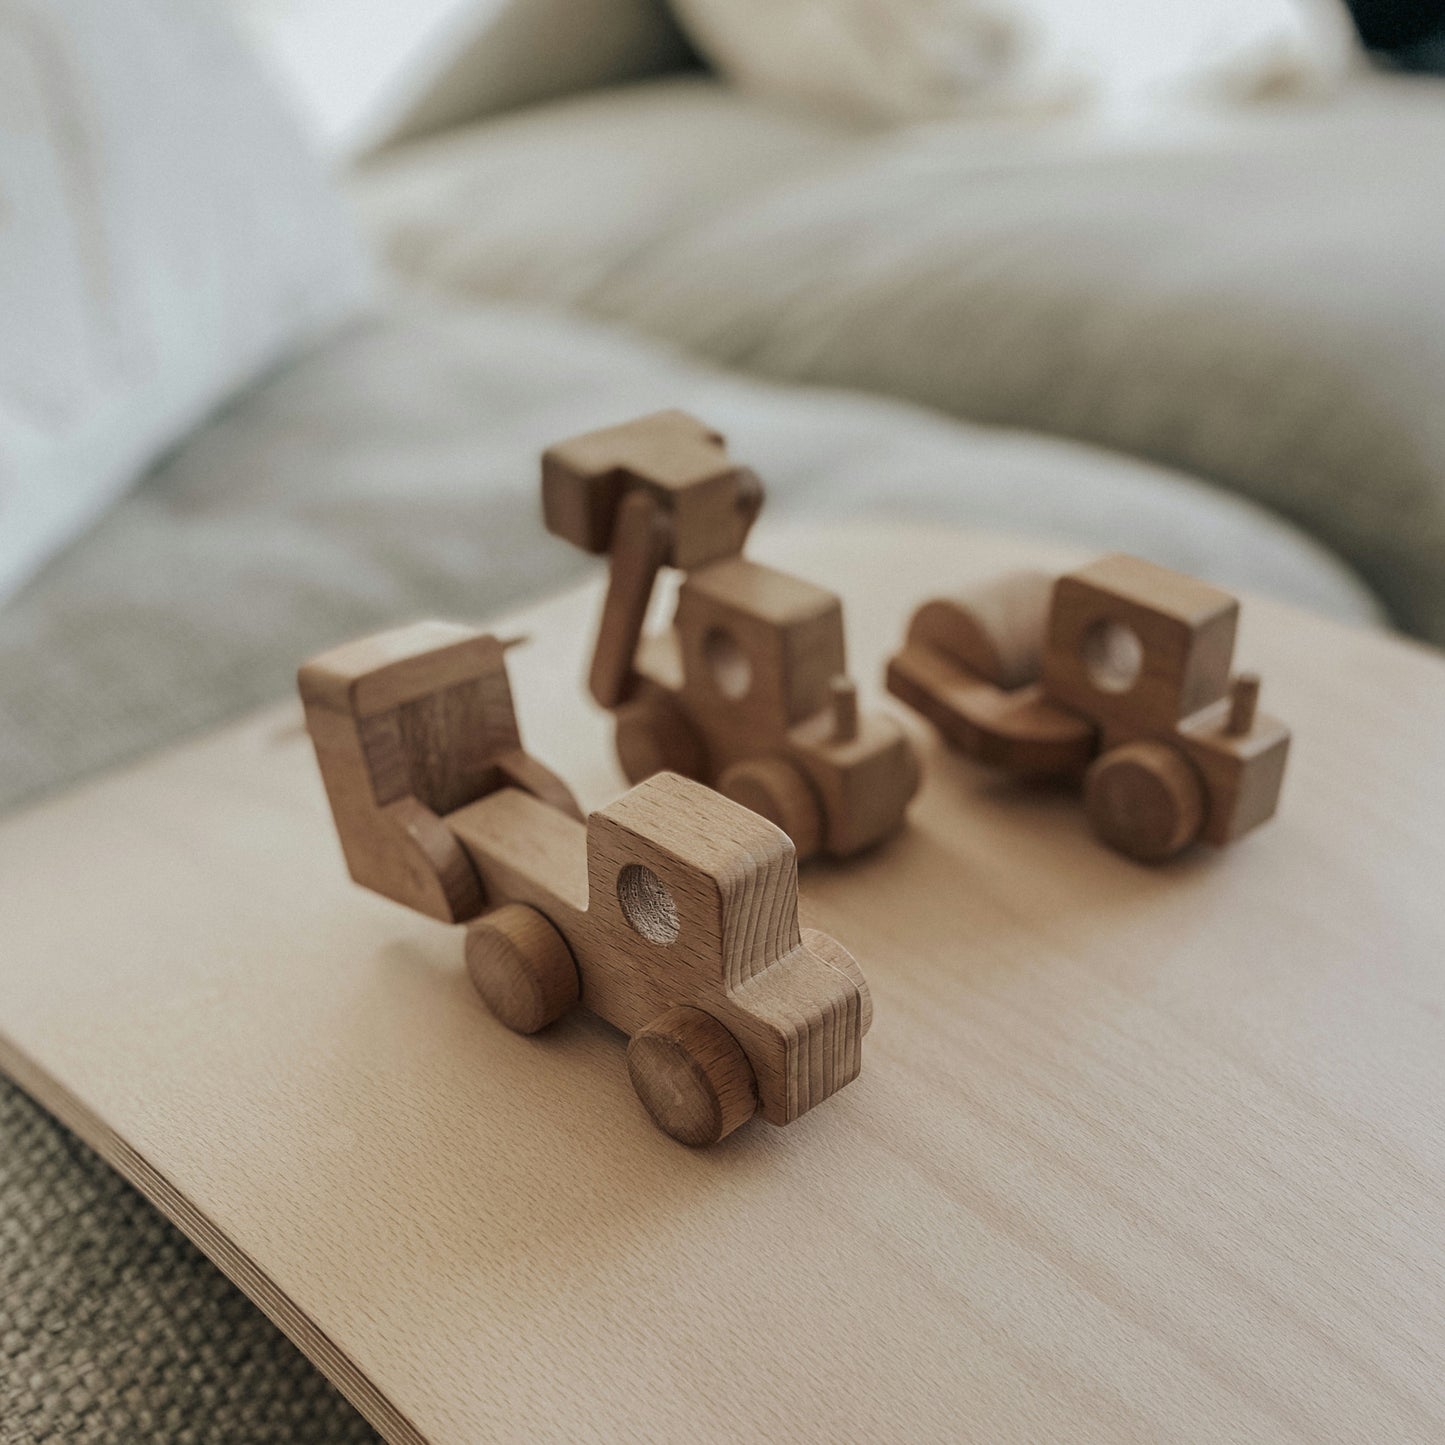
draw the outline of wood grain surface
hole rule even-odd
[[[457,1445],[494,1440],[1425,1441],[1445,1434],[1445,663],[1420,648],[1246,600],[1238,662],[1266,677],[1267,701],[1296,731],[1280,817],[1236,846],[1149,870],[1097,846],[1075,798],[1010,782],[950,753],[911,718],[926,770],[911,829],[879,853],[804,874],[803,923],[833,932],[863,963],[876,1006],[860,1079],[786,1131],[752,1125],[710,1151],[690,1152],[656,1131],[630,1092],[622,1037],[581,1013],[530,1039],[489,1018],[465,978],[461,931],[411,914],[347,882],[298,709],[287,705],[0,826],[0,1064],[152,1197],[305,1349],[392,1440]],[[874,526],[809,534],[762,529],[757,553],[843,593],[865,705],[914,605],[1010,566],[1069,566],[1078,554],[993,539]],[[619,790],[608,717],[582,700],[583,661],[601,591],[596,586],[504,621],[533,640],[509,656],[525,744],[596,807]]]

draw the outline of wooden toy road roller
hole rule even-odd
[[[1285,725],[1257,710],[1259,678],[1231,673],[1239,609],[1236,598],[1202,582],[1129,556],[1109,556],[1056,580],[1038,573],[1012,573],[960,597],[929,600],[913,615],[903,648],[889,661],[888,689],[933,723],[948,742],[973,757],[1024,777],[1083,776],[1085,811],[1097,836],[1120,852],[1146,863],[1172,858],[1200,838],[1217,845],[1230,843],[1275,814],[1291,737]]]
[[[686,414],[671,410],[549,447],[542,459],[543,511],[548,529],[590,553],[610,555],[610,578],[589,680],[592,697],[616,716],[616,747],[624,773],[634,783],[665,769],[706,783],[776,823],[792,838],[799,858],[852,856],[897,832],[920,779],[916,755],[897,721],[883,714],[860,715],[855,687],[846,672],[842,608],[836,594],[740,556],[764,496],[757,475],[729,460],[722,436]],[[652,591],[664,566],[683,571],[673,626],[643,637]]]
[[[716,1142],[758,1113],[773,1124],[788,1124],[857,1077],[872,1007],[865,979],[852,957],[827,934],[798,928],[796,857],[787,835],[766,820],[694,782],[667,773],[652,778],[584,821],[566,784],[521,748],[501,642],[485,633],[430,621],[334,649],[301,667],[298,686],[350,875],[366,887],[444,922],[466,922],[465,959],[478,993],[502,1023],[519,1032],[535,1033],[580,1003],[629,1035],[628,1064],[635,1090],[659,1127],[691,1146]]]

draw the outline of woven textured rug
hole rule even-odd
[[[191,1244],[119,1176],[8,1081],[0,1080],[0,1445],[117,1445],[121,1442],[173,1445],[341,1445],[379,1440],[367,1424],[271,1323]]]

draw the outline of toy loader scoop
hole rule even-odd
[[[355,881],[444,921],[465,922],[467,967],[480,996],[505,1025],[534,1033],[580,1003],[630,1035],[629,1068],[638,1095],[662,1129],[689,1145],[715,1142],[757,1113],[776,1125],[790,1122],[856,1077],[872,1012],[867,986],[854,960],[831,937],[799,929],[795,854],[789,839],[772,824],[694,782],[669,774],[652,778],[584,822],[566,785],[521,749],[501,643],[487,634],[427,622],[335,649],[300,669],[306,717],[348,865]]]
[[[897,832],[919,780],[916,758],[900,726],[885,715],[861,715],[846,665],[841,605],[835,594],[740,555],[764,495],[756,475],[730,461],[721,436],[682,412],[666,412],[558,444],[543,454],[543,512],[549,529],[589,552],[609,554],[611,571],[589,682],[595,700],[616,715],[618,754],[625,774],[634,782],[666,769],[707,783],[776,823],[792,838],[799,857],[852,855]],[[643,633],[653,588],[664,566],[683,571],[673,627],[648,638]]]
[[[1260,681],[1251,675],[1231,676],[1239,603],[1219,589],[1134,558],[1114,555],[1056,580],[1027,572],[996,580],[960,598],[929,601],[914,614],[903,648],[888,663],[888,688],[932,722],[949,742],[973,757],[1023,776],[1083,776],[1085,810],[1096,833],[1114,848],[1143,862],[1170,858],[1200,838],[1219,845],[1231,842],[1274,815],[1290,742],[1287,728],[1256,709]]]

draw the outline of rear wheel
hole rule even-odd
[[[814,791],[800,770],[782,758],[770,757],[739,762],[726,769],[718,779],[717,791],[766,818],[787,833],[794,845],[798,860],[804,861],[816,855],[821,849],[824,835],[824,819]]]
[[[1126,855],[1143,862],[1163,861],[1177,855],[1200,835],[1204,822],[1206,798],[1197,770],[1178,749],[1156,740],[1121,745],[1093,762],[1084,781],[1084,805],[1093,830],[1105,842]]]
[[[620,764],[629,783],[636,784],[657,773],[667,771],[700,781],[706,769],[706,752],[700,736],[676,703],[665,695],[653,694],[623,705],[616,712],[616,747]]]
[[[740,1045],[729,1031],[711,1015],[692,1007],[676,1007],[665,1012],[632,1038],[626,1054],[633,1088],[658,1127],[675,1139],[692,1147],[714,1144],[750,1119],[758,1107],[754,1073]]]
[[[479,995],[499,1021],[516,1032],[531,1035],[555,1021],[580,1001],[580,983],[577,968],[565,939],[540,911],[522,904],[507,904],[470,923],[466,933],[465,954],[469,975]]]

